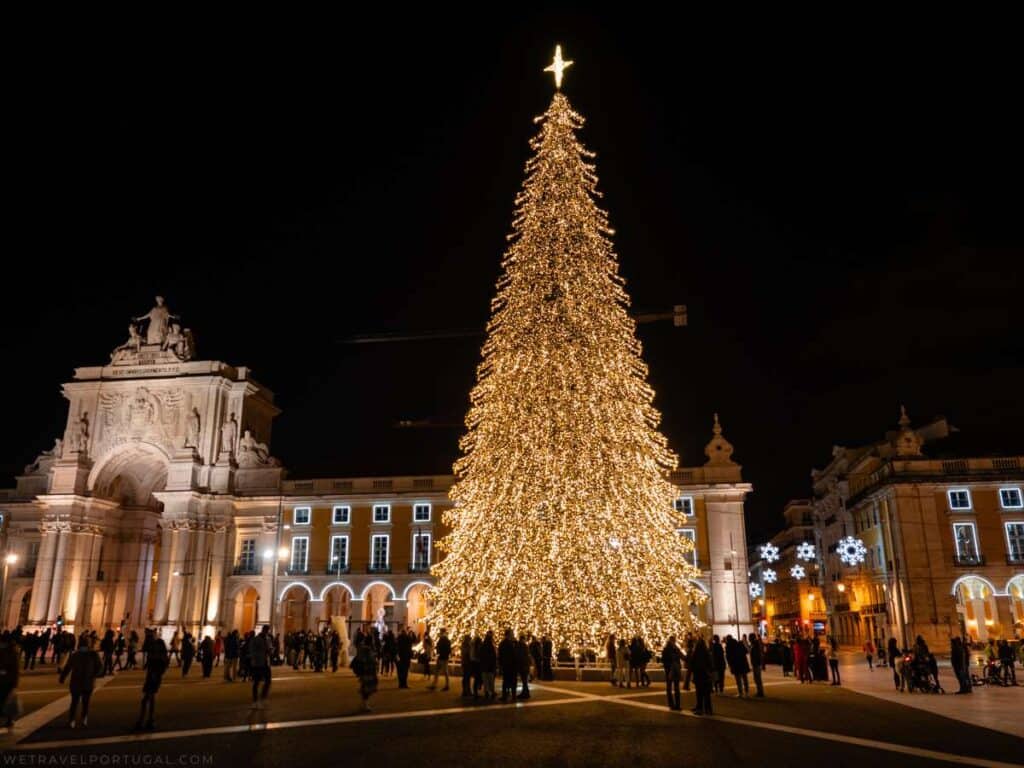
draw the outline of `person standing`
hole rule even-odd
[[[449,660],[451,653],[451,642],[448,637],[446,628],[441,628],[436,648],[437,654],[437,658],[433,682],[428,686],[430,690],[434,690],[437,685],[439,677],[443,671],[445,682],[444,687],[440,690],[445,691],[449,690]]]
[[[132,630],[129,636],[127,648],[127,660],[125,668],[128,669],[135,669],[137,666],[137,662],[136,655],[138,650],[139,638],[136,631]]]
[[[531,680],[541,679],[543,665],[542,648],[539,639],[531,634],[528,637],[528,646],[532,663],[533,674]]]
[[[464,699],[470,697],[472,693],[471,689],[473,642],[469,633],[463,635],[460,644],[460,663],[462,683],[462,690],[461,695]]]
[[[172,635],[169,652],[169,658],[173,657],[177,660],[180,667],[182,663],[180,654],[181,640],[181,633],[177,628]]]
[[[689,660],[695,645],[695,639],[692,633],[687,632],[684,643],[684,656],[683,660],[684,670],[683,691],[689,691],[692,679],[692,672],[689,666]]]
[[[224,680],[228,682],[234,682],[237,671],[240,649],[240,644],[238,630],[234,628],[224,640]]]
[[[398,689],[408,688],[408,676],[413,656],[413,648],[414,642],[411,630],[409,631],[399,631],[396,641]]]
[[[422,650],[420,654],[420,660],[422,665],[423,679],[430,679],[430,666],[434,651],[434,642],[430,635],[429,627],[425,630],[422,642]]]
[[[182,678],[186,677],[196,654],[196,649],[193,638],[189,632],[185,632],[181,647],[181,660]]]
[[[629,686],[629,669],[628,665],[629,659],[629,653],[626,644],[625,638],[619,638],[616,650],[616,668],[617,684],[620,688]],[[623,685],[625,680],[626,685]]]
[[[503,678],[502,683],[502,692],[501,701],[506,702],[510,695],[514,700],[516,691],[517,663],[516,656],[518,652],[511,628],[506,628],[503,639],[498,646],[498,662],[501,668]]]
[[[695,640],[691,663],[691,670],[696,690],[696,706],[693,712],[698,715],[713,715],[711,697],[712,683],[711,679],[712,667],[710,654],[703,638],[699,637]],[[732,641],[736,645],[742,647],[742,643]],[[743,658],[745,664],[746,659],[745,648]]]
[[[610,669],[610,681],[613,686],[617,685],[616,664],[616,650],[617,646],[615,634],[613,633],[609,635],[605,648],[606,657],[609,661]]]
[[[712,675],[713,691],[719,693],[724,693],[724,680],[726,668],[726,662],[724,649],[719,636],[713,635],[710,651],[712,662]]]
[[[895,688],[899,691],[901,683],[898,665],[900,655],[900,650],[895,637],[890,637],[888,641],[887,650],[887,662],[892,672],[894,681]]]
[[[840,686],[841,682],[839,670],[839,661],[834,646],[830,645],[826,645],[822,647],[822,652],[826,657],[828,662],[832,686]]]
[[[496,698],[495,683],[498,657],[494,642],[493,632],[489,630],[481,642],[479,652],[479,661],[481,673],[483,679],[484,699],[491,702]]]
[[[76,713],[80,700],[82,704],[80,726],[87,726],[88,720],[89,703],[95,684],[95,680],[103,670],[104,666],[98,654],[89,648],[88,642],[82,641],[75,653],[71,654],[65,667],[60,674],[59,680],[62,685],[65,679],[70,675],[70,685],[71,703],[69,713],[69,728],[76,728]]]
[[[669,709],[677,711],[681,709],[680,676],[682,672],[681,655],[674,635],[671,635],[662,650],[662,664],[664,668],[665,676],[667,702]]]
[[[870,639],[868,639],[863,646],[863,650],[869,667],[869,671],[873,669],[873,658],[875,651],[874,645]]]
[[[541,641],[543,665],[541,678],[548,681],[554,680],[553,667],[553,642],[547,635],[543,635]]]
[[[963,644],[961,638],[955,636],[951,638],[951,645],[950,662],[956,678],[958,682],[959,688],[955,693],[960,694],[970,693],[969,684],[969,668],[965,669],[964,663],[965,659]]]
[[[144,664],[145,674],[139,717],[134,730],[154,730],[155,697],[161,685],[163,676],[169,665],[169,657],[166,645],[162,639],[156,636],[152,629],[146,629],[144,645],[146,649],[146,656]]]
[[[748,638],[750,649],[750,664],[752,671],[756,691],[755,696],[764,698],[764,692],[762,678],[764,655],[764,649],[760,639],[756,633],[749,633]]]
[[[728,666],[736,681],[737,689],[737,697],[749,696],[749,683],[748,676],[750,669],[745,645],[735,639],[730,635],[726,635],[725,653]]]
[[[377,659],[373,643],[364,642],[357,649],[356,655],[351,664],[353,670],[360,682],[359,690],[362,701],[363,711],[371,711],[369,700],[370,696],[376,692],[378,684],[377,669]],[[445,633],[442,629],[442,639]]]
[[[1004,685],[1013,686],[1017,686],[1015,671],[1015,655],[1013,649],[1009,644],[1006,638],[1002,638],[999,642],[999,651],[1000,671]]]
[[[515,657],[516,665],[521,681],[521,689],[519,694],[515,698],[522,700],[529,699],[531,696],[528,683],[529,683],[531,659],[529,647],[525,634],[520,634],[518,641],[515,645]],[[514,693],[515,684],[513,680],[513,691]]]
[[[330,636],[329,653],[332,672],[337,674],[340,651],[340,639],[337,632],[332,631]],[[390,635],[390,629],[388,634]]]
[[[114,630],[108,629],[100,643],[100,650],[103,655],[101,676],[109,675],[113,675],[114,637]]]
[[[219,667],[224,650],[224,638],[220,630],[218,630],[214,639],[213,653],[214,655],[214,665]]]
[[[6,725],[9,727],[13,726],[14,718],[11,713],[13,709],[8,707],[8,698],[16,693],[19,681],[20,669],[18,654],[14,641],[9,632],[4,631],[0,636],[0,712],[6,719]]]
[[[204,679],[210,678],[214,663],[214,641],[207,634],[200,643],[200,659],[202,671],[202,675]]]
[[[261,630],[249,643],[249,663],[252,680],[252,709],[263,709],[268,695],[271,683],[270,646],[269,625],[264,625]],[[262,682],[262,689],[259,688]]]

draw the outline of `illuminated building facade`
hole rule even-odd
[[[822,470],[812,472],[814,522],[824,596],[830,616],[830,630],[843,644],[862,645],[868,638],[885,642],[892,636],[904,647],[919,634],[936,648],[948,648],[950,635],[963,633],[976,642],[1024,635],[1024,456],[982,456],[956,448],[957,432],[941,417],[915,430],[903,411],[897,428],[879,442],[855,448],[834,447],[831,462]]]
[[[16,488],[0,491],[0,550],[14,559],[7,573],[0,612],[2,626],[94,628],[158,626],[168,636],[179,626],[194,632],[272,624],[278,630],[321,627],[327,622],[351,632],[364,621],[421,626],[437,539],[443,535],[451,476],[290,479],[269,449],[272,423],[279,412],[272,392],[253,378],[248,368],[194,359],[190,332],[169,321],[161,299],[147,317],[158,331],[132,325],[129,340],[114,352],[108,365],[78,368],[62,391],[69,404],[65,433],[17,478]],[[678,507],[690,521],[674,534],[694,538],[700,588],[710,598],[698,612],[713,631],[750,631],[743,501],[749,491],[716,417],[705,466],[676,470],[671,479],[679,487]]]

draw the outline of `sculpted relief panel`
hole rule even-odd
[[[99,401],[100,416],[98,422],[94,453],[98,457],[112,448],[134,440],[142,440],[160,445],[169,451],[185,444],[193,427],[192,423],[186,424],[186,415],[191,413],[198,421],[198,415],[191,403],[191,396],[180,387],[152,389],[146,386],[139,386],[134,389],[101,393]],[[198,437],[198,422],[194,434]]]

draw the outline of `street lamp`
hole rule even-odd
[[[0,612],[2,612],[5,605],[4,601],[5,599],[6,585],[9,567],[17,562],[18,557],[16,553],[9,553],[4,557],[3,578],[0,582]],[[0,625],[6,624],[6,616],[0,614]]]

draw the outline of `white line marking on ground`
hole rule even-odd
[[[13,748],[17,744],[61,714],[68,712],[71,699],[70,694],[66,695],[53,701],[17,720],[12,728],[8,730],[6,737],[0,740],[0,750]],[[105,677],[97,680],[93,688],[94,693],[106,685],[112,678]]]
[[[714,721],[838,742],[857,746],[959,764],[977,766],[981,768],[1018,768],[1021,764],[1004,762],[963,755],[957,755],[933,750],[839,734],[759,721],[713,715],[708,718]],[[666,707],[632,700],[623,696],[588,696],[588,700],[595,698],[634,707],[675,714]],[[543,690],[568,694],[576,693],[568,689],[557,688],[549,686],[534,686]],[[697,718],[702,717],[683,709],[679,714],[686,717]]]
[[[493,712],[501,709],[477,706],[388,713],[341,716],[298,721],[285,721],[162,732],[124,735],[86,739],[21,743],[9,748],[15,750],[63,749],[70,747],[84,747],[107,744],[117,744],[235,733],[256,732],[320,726],[380,720],[390,720],[445,715],[469,712]],[[579,703],[590,700],[582,698],[516,702],[515,708],[519,709]],[[601,699],[595,695],[593,699]]]

